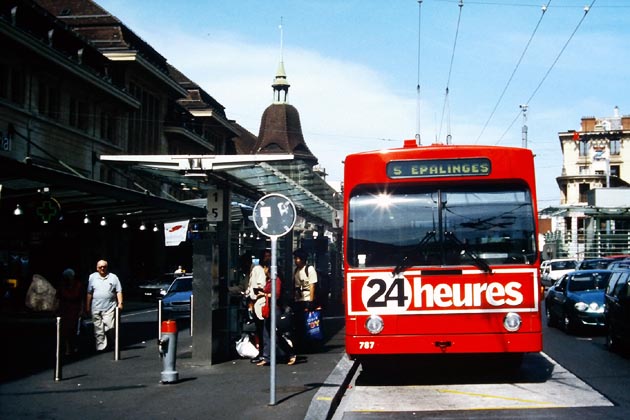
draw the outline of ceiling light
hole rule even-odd
[[[143,231],[146,230],[146,226],[145,226],[144,222],[142,222],[139,228],[139,230]]]
[[[122,226],[120,226],[124,229],[127,229],[128,228],[128,224],[127,224],[126,220],[123,220]]]
[[[90,220],[87,214],[86,214],[83,220],[84,225],[85,224],[89,224],[90,222]]]
[[[155,225],[154,223],[153,232],[158,232],[158,228],[156,223]]]
[[[102,218],[100,222],[101,227],[102,226],[106,226],[107,224],[105,217],[102,217]]]
[[[21,209],[19,204],[18,204],[15,209],[13,213],[16,216],[21,216],[23,213],[22,209]]]

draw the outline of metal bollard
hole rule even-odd
[[[159,352],[163,362],[163,370],[161,373],[161,382],[165,384],[177,382],[178,378],[178,373],[176,369],[177,333],[177,326],[176,321],[172,320],[162,321],[161,328],[162,334],[159,343]]]
[[[116,307],[115,312],[115,333],[114,354],[114,360],[119,362],[120,358],[120,347],[119,343],[120,335],[119,337],[120,325],[120,311],[118,307]]]
[[[55,361],[54,380],[57,382],[62,380],[62,367],[61,352],[62,344],[61,333],[62,321],[61,317],[56,317],[56,340]]]

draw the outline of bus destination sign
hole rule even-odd
[[[388,163],[386,168],[387,176],[392,179],[401,178],[445,177],[478,176],[486,176],[491,174],[491,163],[489,159],[485,158],[463,158],[461,159],[445,159],[392,161]]]

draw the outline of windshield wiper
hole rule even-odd
[[[428,231],[418,244],[415,245],[409,252],[405,253],[404,257],[401,261],[394,269],[392,273],[395,276],[411,266],[409,263],[409,258],[412,254],[415,255],[423,250],[425,245],[432,239],[435,238],[436,232],[434,231]]]
[[[489,274],[493,274],[492,270],[489,264],[481,257],[474,253],[469,250],[467,245],[460,240],[455,236],[454,232],[450,232],[446,231],[445,234],[445,238],[454,242],[462,248],[462,253],[463,253],[472,259],[474,265],[481,269],[483,271]]]

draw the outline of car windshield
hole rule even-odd
[[[180,278],[176,279],[170,287],[168,291],[169,293],[178,292],[191,291],[192,289],[192,278],[190,277],[183,277],[185,278]]]
[[[555,261],[550,264],[552,270],[571,270],[575,269],[576,265],[576,261]]]
[[[349,200],[348,261],[352,266],[416,266],[472,264],[482,267],[486,262],[494,264],[534,263],[536,256],[535,218],[530,192],[520,184],[501,185],[486,187],[465,184],[447,189],[405,184],[382,187],[363,187],[354,190]]]
[[[604,269],[610,264],[610,260],[584,260],[580,265],[580,269]]]
[[[572,277],[568,285],[568,290],[574,292],[596,290],[605,290],[608,284],[611,273],[590,273],[586,274],[577,274]]]

